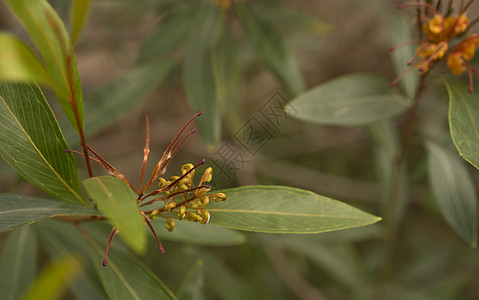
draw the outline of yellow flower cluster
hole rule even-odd
[[[211,185],[204,185],[212,180],[213,174],[213,170],[210,166],[205,170],[198,184],[194,187],[194,178],[197,166],[204,163],[204,159],[196,166],[190,163],[183,165],[181,169],[181,176],[172,176],[169,181],[162,177],[158,178],[159,188],[158,192],[164,195],[154,199],[164,201],[163,208],[153,210],[149,214],[150,219],[157,219],[159,215],[166,219],[165,226],[167,230],[172,231],[175,227],[175,221],[171,218],[163,215],[164,212],[173,212],[177,214],[179,220],[185,219],[203,224],[207,224],[210,219],[210,212],[205,208],[211,200],[218,201],[222,201],[226,200],[226,195],[222,193],[207,194],[211,190]]]

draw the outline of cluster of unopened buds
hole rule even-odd
[[[466,5],[462,0],[458,12],[453,14],[454,10],[452,5],[454,1],[449,1],[444,10],[445,14],[441,13],[441,2],[443,1],[438,0],[435,6],[429,2],[409,2],[398,6],[399,9],[409,6],[416,7],[418,12],[419,38],[391,48],[392,51],[401,46],[418,43],[418,46],[414,55],[408,63],[409,67],[392,82],[390,86],[395,86],[402,77],[413,68],[417,68],[421,74],[428,72],[434,64],[440,61],[446,60],[447,66],[454,75],[459,75],[467,71],[469,78],[469,92],[473,92],[473,87],[472,72],[479,73],[476,69],[471,66],[470,62],[473,58],[476,50],[479,46],[479,35],[474,33],[467,34],[468,29],[478,21],[479,19],[470,21],[466,15],[466,12],[474,0],[470,0]]]
[[[133,186],[124,175],[119,172],[92,149],[87,145],[88,150],[97,158],[89,158],[99,163],[113,176],[122,179],[137,195],[137,201],[139,209],[144,221],[152,232],[158,244],[160,252],[165,252],[152,225],[150,219],[154,220],[162,217],[166,219],[165,226],[167,230],[171,232],[175,227],[175,220],[165,214],[169,213],[176,213],[179,220],[185,219],[203,224],[207,224],[210,219],[210,213],[205,207],[211,200],[218,201],[225,201],[227,196],[223,193],[208,193],[213,186],[204,184],[212,181],[213,171],[212,167],[207,168],[201,178],[199,183],[195,186],[194,179],[196,168],[205,163],[204,158],[195,166],[189,163],[182,166],[180,176],[172,176],[169,181],[161,177],[165,172],[168,164],[189,136],[195,132],[194,127],[180,140],[186,129],[195,118],[202,114],[199,110],[182,128],[167,148],[156,165],[148,181],[144,185],[144,178],[145,170],[149,153],[149,132],[148,117],[145,115],[146,123],[146,138],[140,184],[138,189]],[[107,256],[113,237],[120,231],[115,225],[111,232],[103,260],[103,265],[107,266]],[[154,181],[158,179],[159,187],[151,192],[147,192]],[[160,203],[159,207],[152,209],[149,208],[157,204]],[[67,150],[69,152],[73,152],[83,155],[77,151]]]
[[[209,166],[204,172],[197,186],[194,186],[195,169],[200,165],[204,164],[205,160],[203,159],[196,165],[189,163],[182,166],[181,171],[181,176],[172,176],[168,181],[162,177],[158,178],[159,189],[151,194],[155,198],[140,206],[147,205],[160,201],[165,203],[162,208],[151,210],[148,215],[150,219],[156,219],[160,216],[166,219],[165,226],[167,230],[171,232],[175,227],[175,222],[173,218],[163,215],[168,212],[172,212],[176,214],[179,220],[185,219],[189,221],[198,222],[202,224],[207,224],[210,219],[210,212],[205,208],[211,200],[218,201],[225,201],[227,196],[223,193],[208,194],[212,186],[203,184],[212,181],[213,171]],[[163,194],[160,196],[155,196],[158,194]]]

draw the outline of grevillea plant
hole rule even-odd
[[[188,130],[190,123],[201,114],[197,112],[178,133],[155,166],[150,177],[145,179],[149,150],[150,130],[146,116],[146,139],[139,188],[134,187],[123,174],[93,150],[87,139],[91,132],[115,122],[118,115],[131,110],[125,103],[135,103],[163,79],[173,62],[148,63],[140,66],[99,93],[103,97],[84,103],[74,45],[80,36],[90,1],[72,1],[71,32],[67,31],[60,17],[46,0],[5,0],[6,5],[22,24],[30,37],[35,50],[14,34],[0,32],[0,156],[25,179],[47,194],[41,198],[12,193],[0,193],[0,231],[11,231],[5,245],[0,266],[0,299],[50,299],[61,293],[68,285],[72,294],[81,299],[103,298],[118,299],[175,299],[176,295],[146,266],[131,251],[141,256],[148,252],[147,227],[151,230],[162,254],[154,258],[159,262],[169,260],[154,227],[161,223],[172,237],[180,230],[179,220],[193,221],[206,229],[183,225],[179,239],[188,242],[196,239],[218,245],[241,243],[245,237],[234,230],[274,233],[318,233],[362,226],[378,222],[379,218],[340,202],[308,191],[282,186],[247,186],[222,190],[211,183],[214,168],[201,169],[204,159],[195,165],[188,163],[183,165],[178,176],[165,177],[167,166],[194,129]],[[59,124],[39,85],[54,93],[70,125],[76,132],[76,137],[67,137],[71,141],[79,141],[80,152],[69,147],[63,134],[69,126]],[[205,99],[203,94],[195,95],[195,89],[201,91],[203,76],[207,78],[212,70],[198,65],[197,51],[185,56],[185,64],[202,72],[186,75],[189,97]],[[224,15],[233,3],[227,1],[198,3],[207,21],[210,11],[216,16]],[[37,239],[52,259],[35,279]],[[236,8],[248,25],[244,27],[253,32],[260,26],[242,3]],[[202,263],[198,261],[184,277],[192,282],[177,293],[180,298],[189,293],[195,278],[195,272]],[[92,118],[95,109],[89,108],[89,104],[119,107],[115,114],[105,111],[99,119]],[[194,106],[202,110],[202,118],[215,118],[217,108],[197,101]],[[75,154],[81,155],[89,178],[78,178]],[[121,249],[121,244],[109,251],[113,238],[117,233],[130,250]],[[104,177],[94,173],[92,162],[101,164],[110,174]],[[112,227],[109,238],[104,234],[105,220]],[[290,85],[299,92],[302,85],[300,81]],[[214,28],[206,30],[204,34],[214,36]],[[199,58],[207,57],[208,49],[204,48]],[[203,173],[199,179],[194,177],[197,172]],[[257,47],[261,48],[261,41],[256,40]],[[211,263],[205,256],[205,264]]]

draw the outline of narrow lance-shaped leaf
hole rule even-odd
[[[110,83],[104,88],[95,93],[87,100],[87,104],[85,108],[85,136],[87,137],[92,135],[99,131],[104,129],[122,118],[150,94],[153,89],[165,79],[173,68],[175,62],[171,61],[163,61],[161,62],[151,63],[136,68]],[[79,143],[80,139],[75,133],[73,129],[66,124],[60,123],[61,127],[67,140],[71,143]]]
[[[304,190],[282,186],[246,186],[222,191],[227,195],[227,201],[211,203],[207,207],[211,215],[210,223],[240,230],[261,232],[280,233],[317,233],[364,226],[375,223],[381,219],[338,201]]]
[[[387,119],[394,117],[407,110],[410,105],[410,100],[398,94],[396,90],[392,89],[387,81],[379,75],[357,73],[343,76],[318,85],[296,97],[290,103],[285,109],[287,113],[296,118],[310,123],[328,125],[352,126],[365,125],[370,123]]]
[[[146,250],[146,236],[145,225],[137,204],[137,196],[131,188],[122,180],[118,178],[110,176],[102,176],[85,179],[83,183],[86,191],[90,198],[94,200],[98,207],[110,221],[112,225],[117,226],[120,232],[119,235],[131,249],[140,254]]]
[[[55,85],[55,91],[63,110],[75,129],[78,129],[73,105],[75,105],[81,126],[83,126],[83,98],[76,58],[74,54],[72,45],[67,32],[60,18],[54,10],[46,0],[5,0],[7,4],[23,24],[42,56],[45,63],[46,69],[50,75]]]
[[[62,135],[53,113],[37,84],[17,83],[0,83],[0,154],[5,161],[27,180],[52,196],[66,202],[86,204],[81,191],[76,172],[76,164],[72,154],[64,152],[69,148]]]
[[[49,218],[60,216],[92,216],[99,215],[99,211],[92,208],[41,198],[27,196],[12,194],[0,194],[0,232],[6,231],[22,225],[29,224]]]
[[[188,271],[180,286],[179,290],[177,294],[179,300],[200,300],[205,299],[203,291],[204,287],[204,260],[198,259],[192,267]]]
[[[155,274],[137,259],[131,255],[120,251],[112,251],[109,255],[109,262],[107,267],[102,267],[98,258],[103,255],[103,251],[94,240],[90,240],[92,245],[90,253],[90,256],[103,285],[110,299],[121,300],[129,300],[133,299],[137,300],[150,299],[177,299],[174,295]]]
[[[87,241],[75,225],[70,223],[56,220],[50,220],[35,224],[35,228],[38,232],[42,245],[52,260],[60,258],[78,253],[88,255],[89,245]],[[89,272],[89,268],[93,268],[92,264],[83,264],[85,271],[81,273],[75,281],[70,287],[71,292],[77,300],[103,300],[107,298],[95,273],[96,272]],[[85,263],[81,257],[78,263]]]
[[[35,276],[37,260],[37,248],[36,239],[32,231],[29,226],[24,226],[12,232],[8,238],[3,249],[2,258],[0,262],[0,299],[7,300],[14,300],[19,299],[20,295],[24,293],[29,285],[32,283]]]
[[[243,3],[236,3],[235,8],[246,36],[254,47],[255,53],[259,58],[291,93],[298,94],[304,91],[305,85],[297,63],[295,58],[286,45],[283,38],[279,34],[272,24],[268,23],[265,19],[261,19],[262,15],[256,15]]]
[[[396,76],[400,76],[400,73],[407,72],[408,62],[414,55],[414,45],[400,45],[400,44],[413,39],[412,34],[411,22],[407,19],[401,16],[394,19],[394,34],[391,34],[392,44],[401,46],[394,46],[391,48],[392,52],[392,58],[396,72]],[[414,99],[418,83],[419,75],[415,70],[409,72],[400,79],[399,84],[403,89],[405,94],[411,99]]]
[[[451,137],[454,144],[459,152],[460,156],[477,168],[479,168],[479,103],[477,93],[469,93],[467,84],[456,82],[450,84],[444,81],[449,95],[449,110],[448,114],[450,131]]]
[[[477,243],[477,201],[474,186],[469,174],[462,161],[455,155],[446,149],[430,141],[427,145],[428,152],[428,165],[429,181],[437,203],[445,219],[454,230],[458,234],[474,247]]]
[[[150,35],[141,46],[140,50],[139,59],[138,59],[140,63],[157,60],[168,55],[179,47],[187,45],[191,32],[195,31],[196,20],[195,16],[198,10],[198,5],[189,2],[184,8],[175,10],[165,17],[154,31]]]
[[[218,38],[222,28],[222,16],[216,4],[212,3],[206,3],[199,10],[197,18],[197,25],[188,44],[185,60],[183,64],[183,79],[188,99],[190,106],[193,111],[202,110],[203,116],[195,121],[202,136],[209,148],[215,148],[219,141],[221,129],[217,90],[211,57],[212,53],[211,49]]]
[[[76,44],[80,36],[84,26],[88,13],[90,6],[91,0],[74,0],[71,9],[71,28],[72,44]]]
[[[43,65],[27,45],[17,37],[8,33],[0,33],[0,80],[5,81],[33,81],[50,86],[53,84]]]

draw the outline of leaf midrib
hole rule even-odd
[[[10,107],[2,96],[0,94],[0,99],[4,104],[8,111],[27,139],[41,158],[47,166],[59,180],[84,206],[86,204],[81,196],[77,194],[75,190],[71,188],[55,170],[37,147],[30,137],[30,136],[26,131],[19,120],[18,120],[13,112],[10,108]]]

